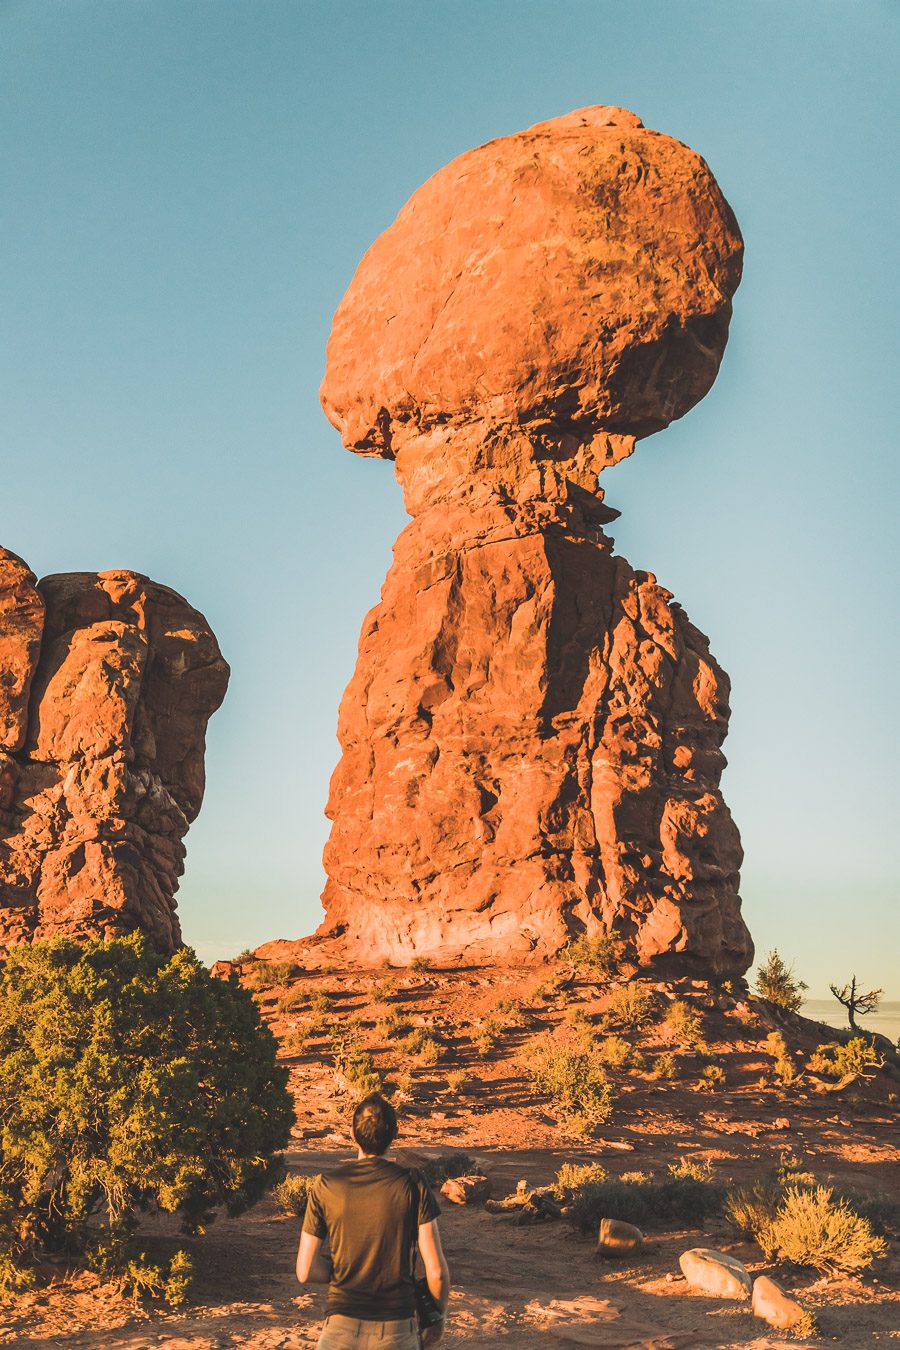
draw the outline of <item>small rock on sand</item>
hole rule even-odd
[[[715,1297],[747,1299],[752,1293],[752,1278],[744,1265],[734,1257],[712,1249],[694,1248],[683,1253],[678,1260],[681,1270],[692,1289]]]
[[[804,1311],[800,1304],[783,1290],[775,1281],[765,1276],[760,1276],[753,1282],[752,1297],[752,1310],[755,1315],[777,1329],[788,1329],[796,1324],[803,1317]]]
[[[480,1202],[490,1197],[492,1192],[492,1185],[488,1176],[472,1174],[447,1179],[441,1187],[441,1193],[453,1203],[462,1205]]]
[[[600,1222],[598,1240],[598,1249],[601,1254],[608,1256],[621,1256],[641,1251],[645,1243],[644,1235],[639,1228],[626,1222],[603,1218]]]

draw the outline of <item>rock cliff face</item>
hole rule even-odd
[[[739,912],[739,836],[719,792],[730,685],[701,634],[653,576],[616,557],[602,527],[618,514],[604,504],[597,474],[632,452],[636,441],[684,413],[711,387],[723,352],[743,251],[737,223],[702,159],[621,109],[591,108],[489,144],[456,159],[421,188],[364,258],[334,320],[322,404],[350,450],[393,458],[412,521],[399,538],[380,602],[364,623],[356,671],[341,705],[339,733],[343,754],[330,791],[324,934],[363,959],[467,951],[492,956],[551,953],[579,931],[611,931],[640,965],[723,975],[744,972],[753,948]]]
[[[142,929],[160,950],[170,951],[181,941],[174,896],[183,866],[183,837],[200,808],[204,787],[204,746],[207,721],[224,697],[229,672],[206,620],[174,592],[130,571],[51,576],[38,583],[21,559],[0,548],[0,948],[62,932],[81,938]]]

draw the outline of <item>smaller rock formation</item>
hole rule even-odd
[[[185,853],[182,839],[203,802],[205,726],[225,694],[229,671],[206,620],[175,592],[128,570],[57,575],[38,582],[21,558],[0,548],[0,948],[62,932],[81,938],[143,930],[158,949],[171,952],[181,941],[174,899]]]

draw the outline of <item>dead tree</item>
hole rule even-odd
[[[833,996],[847,1009],[850,1029],[857,1032],[856,1017],[869,1015],[877,1010],[883,990],[879,989],[864,992],[857,987],[857,981],[854,973],[849,984],[839,987],[834,984],[829,985]]]

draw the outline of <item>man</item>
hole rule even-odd
[[[449,1270],[442,1249],[436,1219],[440,1208],[421,1173],[401,1167],[384,1156],[397,1135],[397,1117],[392,1105],[377,1093],[360,1101],[353,1116],[352,1134],[358,1150],[357,1158],[317,1177],[310,1189],[296,1263],[299,1282],[329,1283],[325,1324],[318,1342],[318,1350],[348,1350],[371,1346],[373,1350],[413,1350],[438,1344],[443,1335],[443,1322],[426,1330],[420,1342],[416,1319],[415,1262],[417,1246],[422,1257],[429,1291],[444,1312],[449,1298]],[[331,1260],[322,1255],[322,1245],[327,1235]]]

